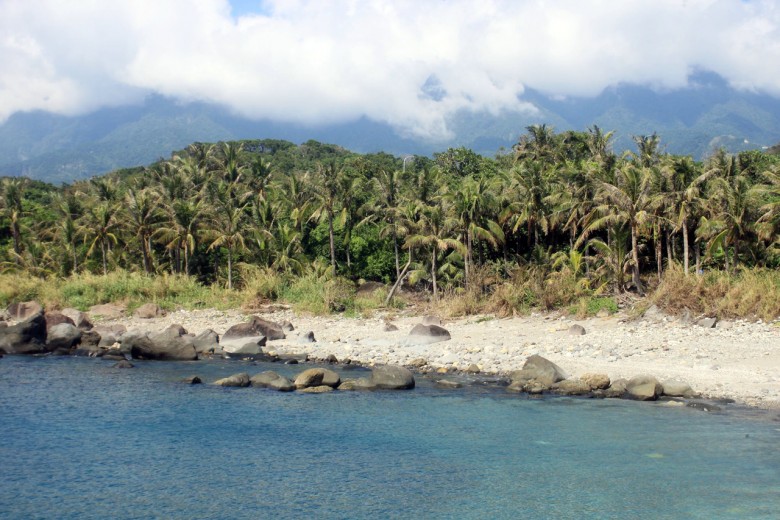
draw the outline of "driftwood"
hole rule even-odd
[[[402,283],[407,274],[412,261],[411,257],[404,267],[395,283],[389,292],[384,303],[386,307],[392,299],[397,289]]]

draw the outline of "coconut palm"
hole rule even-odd
[[[126,225],[138,240],[141,247],[144,271],[149,275],[154,271],[151,241],[154,233],[162,218],[162,213],[160,209],[160,195],[149,188],[138,190],[130,188],[125,195],[125,213],[127,217]]]
[[[109,201],[102,200],[92,205],[87,207],[82,224],[79,229],[80,233],[84,238],[85,243],[90,243],[86,254],[89,258],[98,246],[101,252],[102,268],[103,275],[107,275],[108,271],[107,261],[112,245],[118,245],[118,233],[121,227],[121,219],[119,213],[119,206]]]
[[[208,251],[218,248],[225,248],[227,255],[227,289],[233,289],[232,277],[233,263],[233,256],[235,252],[246,250],[246,244],[244,236],[246,230],[245,217],[251,194],[249,191],[240,191],[232,185],[220,181],[216,186],[215,200],[208,221],[208,228],[203,232],[209,242]]]
[[[24,214],[23,202],[24,198],[24,192],[29,180],[25,178],[3,178],[0,187],[1,196],[0,199],[0,214],[7,220],[13,243],[13,250],[16,264],[19,264],[23,249],[22,236],[22,218]]]

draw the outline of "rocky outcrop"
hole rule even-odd
[[[631,378],[626,384],[626,391],[629,396],[634,399],[643,401],[652,400],[656,400],[659,396],[663,395],[663,388],[662,386],[655,377],[647,375],[641,375]]]
[[[586,373],[579,378],[586,383],[590,388],[592,390],[602,390],[607,389],[610,385],[610,380],[609,376],[605,374],[593,373]]]
[[[662,382],[662,389],[663,395],[674,397],[692,398],[696,395],[688,383],[673,379]]]
[[[437,342],[451,340],[451,335],[447,330],[440,326],[431,324],[432,325],[416,324],[409,333],[409,339],[414,343],[419,343],[428,344]]]
[[[9,321],[24,321],[44,311],[42,307],[37,301],[30,301],[26,302],[16,302],[9,305],[6,310],[4,316]]]
[[[61,349],[64,350],[69,350],[81,342],[82,332],[74,324],[65,322],[50,327],[47,334],[46,345],[48,350],[53,351]]]
[[[220,379],[214,382],[215,385],[226,387],[248,387],[250,384],[250,378],[248,374],[244,373],[238,373],[225,378]]]
[[[404,367],[395,365],[380,365],[372,368],[372,373],[369,379],[371,388],[396,390],[405,389],[413,389],[415,386],[415,380],[411,371]]]
[[[75,326],[75,324],[71,318],[58,311],[52,311],[47,313],[46,311],[45,316],[47,331],[53,327],[60,324],[69,324]]]
[[[285,339],[285,334],[280,325],[274,322],[269,321],[253,315],[248,322],[234,325],[228,329],[222,337],[222,340],[236,338],[264,336],[269,340],[274,340]]]
[[[249,337],[233,338],[224,339],[224,335],[219,347],[226,353],[236,355],[257,356],[263,354],[262,349],[266,344],[266,337],[262,336]]]
[[[184,330],[177,326],[173,326],[157,334],[140,333],[126,333],[121,338],[122,350],[129,350],[133,359],[141,359],[167,361],[179,361],[196,360],[197,356],[192,337],[181,333]]]
[[[39,310],[37,313],[16,324],[0,328],[0,352],[8,354],[37,354],[50,351],[46,345],[46,324],[43,311]]]
[[[581,395],[586,395],[591,392],[591,388],[587,383],[580,379],[567,379],[551,385],[552,390],[557,394],[574,396]]]
[[[219,337],[217,333],[211,329],[207,329],[193,338],[192,342],[198,354],[212,354],[219,350],[220,350]]]
[[[64,315],[70,318],[73,322],[76,327],[82,330],[90,330],[93,328],[93,324],[86,313],[73,308],[65,308],[60,312]]]
[[[554,363],[538,355],[533,355],[528,357],[522,369],[515,371],[510,374],[510,379],[515,386],[521,385],[538,386],[549,388],[557,382],[565,380],[567,376],[563,370]]]
[[[113,368],[125,369],[130,368],[134,368],[134,365],[130,362],[125,359],[122,359],[115,364],[114,363]]]
[[[202,384],[202,379],[198,376],[189,376],[181,380],[183,383],[192,385],[201,384]]]
[[[250,380],[251,385],[255,387],[268,388],[284,392],[289,392],[295,390],[295,384],[287,378],[273,371],[266,371],[252,377]]]

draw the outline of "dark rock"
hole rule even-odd
[[[298,360],[294,358],[292,358],[284,360],[284,364],[291,365],[295,365],[299,364],[299,362]]]
[[[708,412],[714,412],[721,411],[720,407],[711,403],[703,402],[699,402],[693,401],[695,402],[687,402],[685,406],[698,410]]]
[[[182,379],[182,382],[186,384],[194,385],[198,384],[202,384],[202,380],[199,376],[195,376],[193,375]]]
[[[192,342],[198,354],[213,353],[220,349],[219,341],[219,337],[217,333],[211,329],[207,329],[193,338]]]
[[[123,352],[118,349],[110,349],[108,350],[103,350],[98,352],[97,356],[105,360],[113,360],[118,361],[125,360],[126,358]]]
[[[293,324],[289,321],[286,320],[282,322],[280,326],[283,331],[287,332],[291,332],[295,330]]]
[[[586,331],[584,327],[578,324],[573,324],[575,325],[570,326],[567,332],[571,335],[585,335]]]
[[[383,330],[386,332],[390,332],[399,331],[398,327],[394,324],[389,322],[385,322]]]
[[[432,343],[449,340],[451,339],[450,333],[445,329],[437,325],[416,324],[412,329],[409,334],[415,342],[428,343]]]
[[[647,375],[641,375],[631,378],[626,384],[626,390],[629,396],[634,399],[644,401],[651,400],[655,400],[661,395],[663,395],[663,387],[657,380],[655,377]]]
[[[297,363],[287,363],[290,364],[296,364],[299,362],[308,362],[309,358],[308,354],[278,354],[278,358],[282,361],[286,363],[289,361],[294,361]]]
[[[312,343],[316,342],[316,340],[313,331],[309,331],[299,336],[299,342],[304,343]]]
[[[621,378],[611,382],[609,387],[603,391],[603,396],[607,398],[622,398],[626,393],[627,384],[627,380]]]
[[[244,373],[238,373],[225,378],[220,379],[214,382],[215,385],[226,387],[248,387],[250,384],[250,379],[248,374]]]
[[[27,302],[16,302],[9,305],[5,312],[5,318],[8,320],[16,320],[25,321],[39,313],[43,313],[43,308],[37,301],[29,301]]]
[[[51,329],[53,326],[65,323],[75,326],[75,324],[73,320],[67,316],[60,312],[54,311],[50,312],[46,312],[45,316],[47,331]]]
[[[337,364],[338,362],[338,360],[335,355],[331,354],[329,354],[329,355],[325,357],[324,362],[330,364]]]
[[[153,319],[153,318],[165,316],[165,312],[159,305],[152,303],[146,303],[137,308],[133,314],[134,317],[140,319]]]
[[[531,355],[526,361],[522,369],[515,371],[510,374],[510,378],[512,382],[526,383],[533,381],[544,387],[549,388],[554,384],[565,379],[566,375],[562,369],[552,362],[538,355]]]
[[[93,328],[93,324],[86,313],[73,308],[65,308],[60,312],[64,315],[68,317],[72,320],[76,327],[82,330],[90,330]]]
[[[395,365],[380,365],[373,367],[370,379],[370,383],[372,387],[380,389],[411,389],[415,387],[415,380],[411,371],[404,367]]]
[[[286,339],[284,332],[279,324],[260,318],[256,316],[252,316],[250,321],[232,326],[223,335],[222,340],[226,339],[247,337],[264,336],[270,340]]]
[[[49,352],[49,348],[46,345],[46,325],[44,313],[41,309],[39,312],[16,324],[0,328],[0,352],[8,354],[39,354]]]
[[[100,343],[101,337],[99,333],[94,330],[89,330],[81,329],[81,341],[79,347],[80,349],[97,350]]]
[[[78,344],[81,339],[82,333],[74,324],[64,322],[53,326],[49,329],[47,334],[46,345],[49,350],[64,349],[70,349]]]
[[[128,368],[134,368],[134,365],[126,359],[123,359],[113,365],[113,368],[125,369]]]

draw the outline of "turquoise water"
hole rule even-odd
[[[197,373],[207,381],[239,371],[297,370],[279,365],[249,366],[236,362],[158,363],[138,361],[134,370],[112,370],[110,362],[93,359],[4,357],[0,363],[0,518],[423,518],[777,518],[780,507],[780,424],[768,413],[760,421],[735,414],[709,414],[689,409],[621,401],[556,398],[533,400],[489,390],[439,390],[419,378],[418,388],[408,392],[359,392],[316,395],[278,393],[259,389],[235,389],[177,383],[178,378]]]

